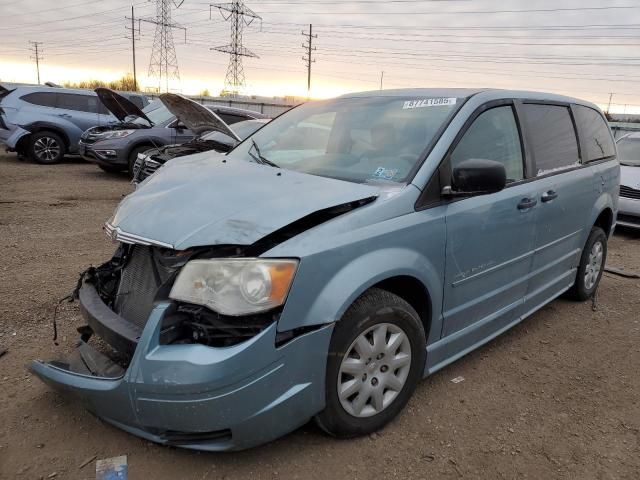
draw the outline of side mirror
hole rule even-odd
[[[506,171],[503,164],[496,161],[484,159],[470,159],[462,162],[452,170],[452,184],[450,189],[447,193],[451,195],[462,194],[486,194],[498,192],[505,188],[506,184]]]

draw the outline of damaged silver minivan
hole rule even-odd
[[[118,245],[113,259],[82,274],[75,293],[87,324],[79,327],[80,345],[72,358],[50,362],[34,361],[30,369],[51,386],[79,397],[87,408],[113,425],[155,442],[203,450],[243,449],[275,439],[313,419],[331,435],[349,437],[379,430],[403,409],[419,381],[515,325],[565,292],[582,301],[592,296],[598,287],[617,213],[619,170],[614,142],[601,112],[592,104],[577,99],[541,93],[493,90],[419,89],[353,94],[296,107],[265,126],[225,156],[202,153],[169,163],[123,200],[104,229]]]

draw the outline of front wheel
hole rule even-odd
[[[603,229],[599,227],[593,227],[588,238],[582,253],[580,263],[578,267],[575,283],[569,291],[569,295],[573,298],[580,301],[584,301],[592,297],[597,289],[603,273],[607,254],[607,237]]]
[[[415,310],[405,301],[392,293],[375,288],[366,292],[356,300],[336,326],[332,336],[327,364],[326,381],[326,408],[315,418],[318,425],[329,434],[340,437],[352,437],[377,431],[394,418],[406,405],[422,375],[424,369],[426,350],[425,335],[421,320]]]

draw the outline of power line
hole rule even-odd
[[[229,21],[231,25],[231,33],[230,44],[223,46],[211,48],[214,50],[229,54],[230,58],[225,79],[225,89],[229,91],[234,95],[237,95],[239,91],[245,87],[245,78],[244,69],[242,63],[242,57],[250,57],[259,58],[256,54],[247,49],[243,44],[243,31],[245,26],[249,26],[255,19],[263,19],[244,4],[242,0],[234,0],[230,3],[216,4],[210,4],[210,9],[214,7],[218,9],[225,21]]]
[[[32,41],[28,41],[31,46],[30,48],[34,55],[34,56],[30,57],[35,60],[36,64],[37,74],[37,83],[40,84],[40,73],[39,62],[43,59],[40,52],[39,48],[44,42]]]
[[[306,39],[302,46],[306,51],[306,56],[303,56],[302,58],[307,68],[308,78],[307,93],[308,91],[308,98],[310,97],[311,83],[311,66],[316,60],[312,58],[312,53],[317,49],[314,47],[312,47],[312,42],[314,38],[317,38],[317,33],[315,36],[312,32],[312,24],[309,24],[309,34],[302,31],[302,35],[307,38]]]

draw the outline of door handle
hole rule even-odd
[[[518,207],[519,210],[527,210],[533,208],[536,204],[537,206],[537,200],[532,198],[523,198],[519,203],[517,207]]]
[[[553,190],[550,190],[541,195],[541,201],[544,203],[549,202],[557,198],[558,194]]]

